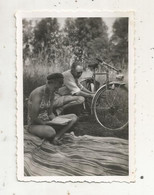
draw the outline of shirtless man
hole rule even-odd
[[[75,124],[77,120],[77,116],[74,114],[62,115],[61,117],[68,119],[72,119],[63,128],[56,133],[55,129],[53,128],[53,124],[51,121],[56,117],[53,113],[53,103],[55,96],[55,92],[62,86],[63,82],[63,75],[60,73],[54,73],[50,75],[47,78],[46,84],[40,87],[39,87],[32,91],[29,97],[28,104],[28,131],[33,134],[41,138],[45,138],[51,140],[54,144],[58,144],[60,139],[62,135],[66,132]]]

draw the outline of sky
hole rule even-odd
[[[112,26],[114,22],[116,19],[117,18],[102,18],[104,22],[105,22],[108,27],[108,30],[109,38],[112,34]]]

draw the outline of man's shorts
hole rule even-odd
[[[64,101],[65,101],[69,102],[68,104],[72,104],[71,103],[74,104],[82,104],[84,101],[84,97],[80,96],[76,96],[76,100],[74,100],[74,96],[70,95],[62,96],[58,94],[55,94],[54,103],[53,101],[53,106],[54,108],[58,108],[64,106]],[[70,102],[68,101],[70,100]]]
[[[58,94],[55,94],[53,105],[53,107],[58,108],[58,107],[62,107],[64,104],[64,100],[65,96],[62,96]]]

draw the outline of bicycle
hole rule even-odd
[[[108,130],[123,130],[128,124],[128,90],[125,83],[121,81],[123,81],[125,75],[120,75],[121,71],[117,69],[109,64],[97,58],[97,63],[88,66],[93,72],[93,78],[91,78],[93,81],[95,94],[92,100],[91,108],[91,112],[95,117],[98,123],[103,127]],[[96,90],[96,76],[99,75],[104,75],[106,76],[106,80],[104,84]],[[109,69],[115,70],[114,71],[119,74],[117,74],[116,79],[119,81],[110,81],[109,78]],[[101,66],[105,67],[105,71],[103,72],[99,72],[95,71],[97,70],[99,66]],[[90,82],[92,83],[92,81],[87,82],[87,88],[91,89],[92,91],[91,87]]]

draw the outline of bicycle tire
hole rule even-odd
[[[124,84],[116,83],[113,82],[108,85],[108,90],[106,87],[106,85],[105,85],[99,89],[93,99],[92,104],[92,113],[93,111],[95,117],[99,124],[107,130],[123,130],[128,124],[128,91]]]

